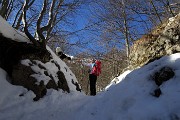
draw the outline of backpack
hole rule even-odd
[[[92,74],[94,74],[98,76],[101,74],[101,62],[98,60],[96,60],[94,67],[92,69]]]

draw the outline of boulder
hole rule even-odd
[[[56,59],[53,58],[53,54],[55,56],[53,53],[46,49],[38,48],[36,47],[32,44],[24,42],[20,42],[14,41],[9,38],[7,38],[2,35],[0,35],[0,67],[4,69],[8,74],[10,78],[10,83],[14,85],[22,86],[33,92],[34,92],[35,96],[32,100],[36,101],[45,96],[48,89],[62,90],[65,92],[69,93],[73,88],[70,88],[69,85],[74,86],[74,89],[80,91],[80,86],[77,84],[73,84],[77,81],[73,73],[71,73],[70,69],[61,60],[56,55]],[[19,95],[23,97],[23,94]],[[67,82],[67,81],[71,81],[72,82]],[[62,65],[59,63],[63,63]],[[68,74],[69,71],[69,76]]]

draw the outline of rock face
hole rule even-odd
[[[12,84],[15,85],[19,85],[23,86],[29,90],[32,90],[36,95],[36,96],[33,100],[37,101],[45,95],[46,95],[47,89],[54,89],[56,90],[61,89],[69,93],[70,91],[69,87],[66,80],[64,73],[58,69],[60,66],[57,64],[55,65],[53,60],[51,60],[45,63],[42,63],[41,61],[30,58],[32,59],[21,60],[21,62],[25,62],[26,64],[19,63],[13,66],[12,79]],[[57,67],[57,68],[58,70],[52,74],[50,71],[46,66],[46,64],[50,64],[55,67]],[[35,68],[37,69],[34,69]]]
[[[71,89],[68,84],[70,84],[79,91],[81,90],[77,82],[76,81],[75,77],[70,71],[69,73],[70,74],[68,78],[71,83],[67,83],[67,75],[69,70],[67,66],[60,65],[60,62],[56,61],[53,57],[52,53],[50,51],[38,48],[31,44],[29,44],[25,42],[20,42],[12,41],[12,40],[1,35],[0,36],[0,67],[4,69],[7,72],[10,77],[10,81],[9,82],[14,85],[18,85],[27,88],[27,90],[29,90],[33,91],[36,96],[32,100],[36,101],[45,96],[48,89],[53,89],[58,90],[60,89],[68,93],[72,90]],[[23,97],[23,94],[19,95]]]
[[[169,67],[164,67],[162,68],[158,71],[155,73],[154,74],[152,77],[156,84],[156,85],[160,86],[162,83],[172,78],[172,76],[173,78],[175,74],[173,70]]]
[[[175,76],[175,74],[172,68],[166,66],[164,67],[163,67],[152,75],[151,74],[151,79],[154,80],[157,86],[158,87],[154,90],[154,94],[152,94],[153,96],[158,97],[162,94],[160,87],[162,84],[163,83],[164,83],[169,80]]]
[[[156,28],[151,34],[143,36],[142,38],[136,41],[132,47],[130,57],[130,68],[132,68],[132,69],[137,67],[142,66],[162,57],[162,56],[169,55],[175,53],[180,52],[180,12],[178,15],[174,17],[169,19],[168,21],[161,25]]]

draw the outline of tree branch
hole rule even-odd
[[[28,9],[28,6],[29,0],[27,0],[24,2],[23,9],[23,13],[22,20],[24,27],[24,31],[27,36],[30,40],[35,46],[39,46],[39,45],[35,38],[30,34],[28,30],[26,17],[26,13]],[[31,6],[32,4],[35,0],[34,0],[31,2]]]

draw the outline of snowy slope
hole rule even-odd
[[[127,71],[123,74],[118,77],[109,84],[105,92],[100,93],[95,96],[87,96],[79,92],[75,91],[75,86],[70,82],[72,79],[76,79],[75,77],[69,69],[65,69],[66,65],[47,47],[50,51],[54,59],[57,63],[62,65],[61,69],[64,73],[68,81],[71,91],[69,94],[62,92],[64,91],[48,90],[47,95],[43,98],[36,102],[32,101],[32,96],[36,96],[31,91],[27,91],[24,87],[16,86],[11,85],[8,81],[7,73],[0,68],[0,120],[179,120],[180,118],[180,95],[179,97],[180,89],[180,53],[174,54],[170,56],[166,56],[147,65],[141,68],[137,69],[133,71]],[[160,87],[163,94],[158,98],[151,95],[157,87],[151,76],[152,75],[163,67],[167,66],[171,67],[176,75],[168,81],[164,82]],[[16,36],[16,30],[12,29],[5,21],[4,22],[0,16],[0,32],[5,36],[14,39],[12,40],[28,41],[27,37],[22,37],[22,34]],[[47,62],[46,67],[54,70]],[[25,96],[21,96],[22,93]],[[26,64],[24,60],[24,64]]]
[[[130,72],[131,71],[126,72],[118,77],[119,81],[115,86],[115,84],[111,86],[104,92],[100,93],[94,97],[83,95],[77,92],[73,92],[69,94],[62,93],[54,90],[48,91],[47,97],[44,98],[37,102],[33,102],[29,97],[33,95],[32,92],[28,92],[22,97],[18,96],[23,92],[27,91],[21,87],[15,86],[10,85],[6,80],[6,73],[2,70],[0,70],[0,97],[1,95],[0,104],[0,120],[61,120],[175,120],[180,118],[180,95],[179,97],[180,89],[180,53],[169,56],[167,56],[160,59],[143,67]],[[175,73],[175,77],[166,82],[161,85],[162,95],[158,98],[151,95],[153,91],[157,86],[150,76],[160,69],[165,66],[172,67]]]

